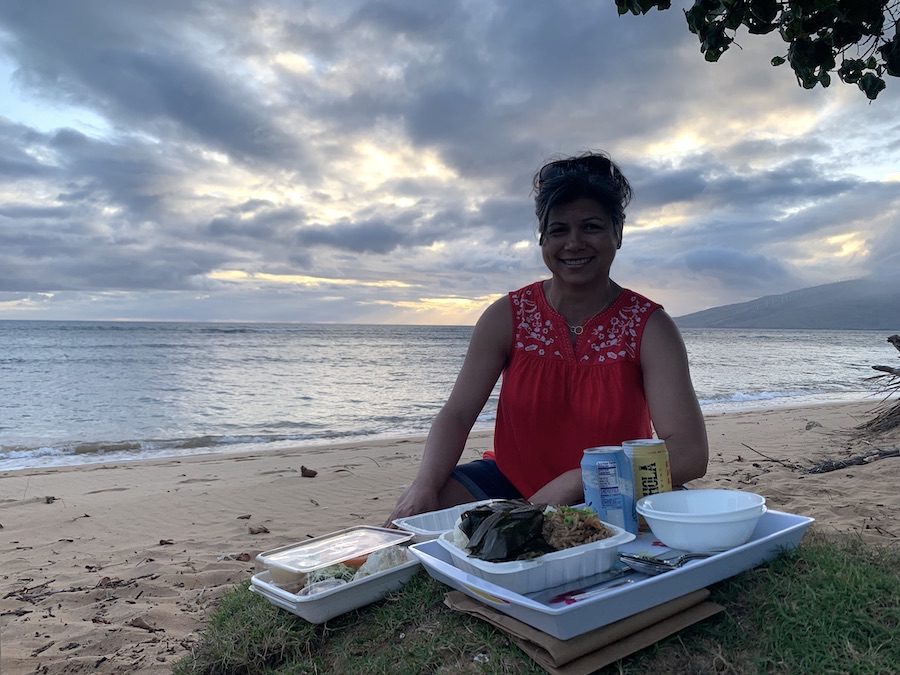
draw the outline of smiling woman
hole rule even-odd
[[[631,198],[631,186],[619,169],[605,154],[591,153],[550,162],[537,171],[533,183],[542,257],[552,277],[512,292],[491,305],[477,322],[462,369],[446,404],[434,420],[417,477],[402,496],[388,520],[486,498],[525,498],[534,503],[573,504],[583,499],[579,462],[585,448],[649,437],[654,431],[669,447],[673,480],[679,484],[704,475],[708,460],[708,444],[703,420],[691,380],[685,348],[675,324],[657,303],[612,281],[609,274],[618,249],[622,246],[625,210]],[[502,373],[502,382],[496,420],[493,450],[480,460],[456,467],[472,425]]]

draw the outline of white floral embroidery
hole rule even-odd
[[[512,301],[515,308],[516,326],[516,348],[531,352],[542,346],[548,347],[556,341],[556,331],[551,319],[543,319],[535,301],[533,297],[533,288],[529,287],[520,291],[512,294]],[[545,355],[542,348],[538,354]]]
[[[578,343],[577,359],[584,363],[604,363],[636,358],[638,353],[638,342],[646,315],[657,305],[627,290],[626,297],[615,302],[618,308],[612,317],[603,316],[604,321],[588,329],[584,341]],[[565,359],[559,348],[550,349],[550,345],[570,338],[562,329],[561,322],[543,316],[534,295],[536,289],[534,284],[511,294],[516,326],[514,348],[545,358]]]

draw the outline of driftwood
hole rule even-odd
[[[874,408],[875,417],[856,427],[862,431],[872,433],[881,433],[900,426],[900,402],[895,397],[900,391],[900,368],[883,365],[874,365],[873,369],[882,373],[867,379],[874,381],[880,381],[881,391],[884,395],[880,404]],[[900,352],[900,335],[892,335],[886,339],[891,344]]]
[[[867,464],[877,460],[889,457],[900,457],[900,448],[893,448],[895,449],[884,450],[866,454],[853,456],[842,460],[826,460],[803,471],[803,473],[810,474],[818,474],[830,472],[846,468],[850,466]]]

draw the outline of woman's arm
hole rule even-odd
[[[555,505],[564,504],[571,505],[583,502],[584,498],[581,467],[561,474],[545,485],[527,499],[533,504],[548,504]]]
[[[662,309],[654,312],[648,320],[642,338],[640,359],[643,372],[643,383],[653,425],[658,437],[665,440],[669,453],[673,485],[679,485],[706,474],[708,462],[708,441],[704,421],[691,380],[686,352],[682,338],[674,322]]]
[[[463,365],[447,402],[435,418],[426,441],[423,457],[417,476],[401,497],[387,521],[453,505],[442,503],[451,497],[445,494],[443,501],[441,495],[460,457],[469,433],[507,362],[512,341],[512,317],[508,297],[504,296],[489,307],[476,324]]]

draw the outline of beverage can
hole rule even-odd
[[[630,462],[632,469],[632,478],[634,493],[634,505],[642,497],[672,490],[671,472],[668,452],[665,442],[660,439],[636,439],[623,442],[623,449]],[[648,531],[649,527],[644,518],[635,512],[634,515],[640,531]]]
[[[583,486],[586,505],[597,513],[601,521],[620,527],[632,533],[637,533],[637,523],[634,510],[633,473],[631,463],[621,446],[603,446],[585,449],[581,465]]]

